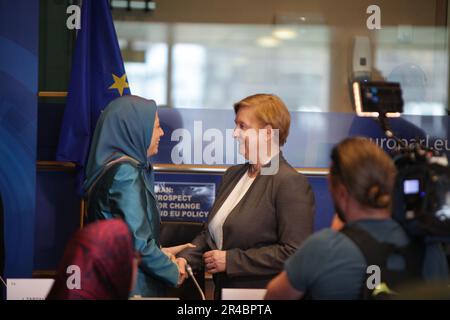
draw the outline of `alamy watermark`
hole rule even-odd
[[[368,276],[366,281],[366,285],[369,290],[373,290],[380,286],[381,280],[381,270],[379,266],[375,265],[369,265],[366,270],[366,274],[371,275],[369,276]]]
[[[242,164],[246,162],[261,165],[261,175],[272,175],[278,173],[279,163],[279,129],[254,129],[240,130],[236,128],[232,129],[220,130],[217,128],[211,128],[204,130],[203,121],[194,121],[193,131],[183,128],[176,129],[171,134],[170,140],[178,143],[171,149],[171,161],[175,164],[200,164],[207,165]],[[419,144],[424,147],[441,152],[444,151],[450,151],[450,142],[446,139],[435,138],[428,135],[420,139],[400,139],[403,145],[407,147]],[[384,138],[367,138],[385,150],[394,150],[399,148],[399,142],[392,138],[382,137]],[[311,141],[308,143],[315,143]]]
[[[81,28],[81,8],[77,5],[71,5],[67,7],[66,12],[66,13],[71,15],[66,19],[66,27],[70,30],[75,30],[73,29],[80,30]]]
[[[203,131],[203,121],[194,121],[194,129],[192,135],[189,130],[182,128],[174,130],[171,135],[171,141],[175,141],[179,142],[171,149],[171,161],[175,164],[202,164],[209,165],[232,164],[241,164],[248,161],[251,164],[259,165],[261,175],[273,175],[278,172],[279,164],[279,129],[251,129],[242,130],[238,128],[225,130],[225,136],[222,130],[215,128],[211,128]]]
[[[80,6],[76,5],[71,5],[67,7],[66,12],[69,15],[66,21],[66,27],[70,30],[75,30],[73,29],[80,30],[81,28],[81,10]],[[381,29],[381,8],[377,5],[371,5],[367,7],[366,13],[371,15],[366,19],[366,25],[369,30],[377,30]]]
[[[381,28],[381,8],[377,5],[371,5],[367,8],[366,13],[371,15],[366,19],[366,25],[369,30],[380,30]]]
[[[66,281],[66,285],[69,290],[77,289],[81,289],[81,270],[79,266],[77,265],[71,265],[67,267],[66,272],[68,276]]]

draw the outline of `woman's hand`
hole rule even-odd
[[[167,248],[161,248],[161,250],[171,261],[175,263],[176,258],[175,255],[173,255],[169,250],[168,252]]]
[[[188,278],[188,274],[186,270],[186,266],[187,262],[186,259],[182,258],[176,258],[175,262],[177,265],[179,271],[179,275],[178,286],[182,285],[184,281]]]
[[[218,250],[210,250],[212,251],[205,252],[203,255],[204,262],[205,266],[207,272],[214,274],[214,273],[225,272],[226,268],[226,251]]]
[[[176,255],[183,250],[187,248],[193,248],[196,246],[190,243],[185,243],[187,244],[177,245],[179,246],[166,247],[161,249],[164,253],[170,257],[173,255],[174,256]]]

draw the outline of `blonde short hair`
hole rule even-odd
[[[234,110],[236,115],[241,107],[252,107],[256,118],[265,125],[271,125],[273,129],[279,129],[279,141],[281,146],[285,144],[289,134],[290,122],[290,114],[284,102],[278,97],[272,94],[254,94],[256,95],[249,96],[234,104]]]

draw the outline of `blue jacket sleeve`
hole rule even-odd
[[[152,199],[148,196],[148,192],[145,187],[144,182],[138,170],[132,164],[122,164],[115,175],[109,193],[111,209],[114,215],[119,214],[125,220],[129,227],[133,237],[135,249],[141,253],[142,259],[140,267],[144,272],[161,280],[173,286],[177,285],[179,274],[177,265],[170,260],[160,249],[155,238],[159,232],[155,229],[159,227],[159,220],[153,219],[154,215],[159,213],[150,212],[152,208],[156,208],[156,206],[150,206],[147,202]]]

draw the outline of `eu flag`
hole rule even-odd
[[[125,94],[130,94],[130,91],[111,14],[108,0],[84,0],[81,6],[81,28],[78,32],[74,52],[66,107],[62,125],[56,159],[60,161],[68,161],[75,162],[79,167],[84,168],[88,156],[91,137],[94,132],[97,120],[103,109],[114,99]],[[82,175],[85,170],[81,170]]]

